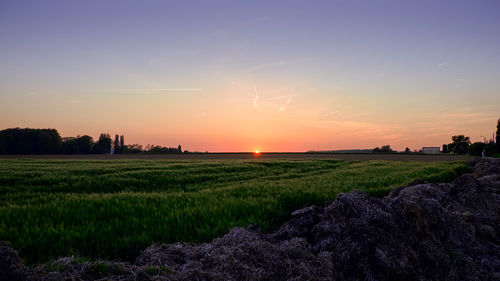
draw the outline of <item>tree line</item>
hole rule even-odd
[[[87,135],[72,137],[66,137],[62,138],[56,129],[10,128],[0,131],[0,154],[115,154],[138,153],[164,154],[171,153],[179,153],[188,152],[182,150],[181,145],[174,147],[165,147],[152,145],[148,145],[145,149],[140,145],[137,144],[125,145],[125,136],[116,134],[113,141],[109,133],[102,133],[96,141],[91,137]]]
[[[460,135],[452,136],[452,143],[447,144],[443,144],[442,151],[446,153],[451,152],[459,154],[467,154],[479,156],[491,156],[496,153],[500,153],[500,119],[498,119],[497,124],[496,137],[491,139],[488,141],[471,143],[470,138],[464,135]]]
[[[445,153],[468,154],[478,156],[491,156],[496,153],[500,153],[500,119],[498,119],[497,124],[496,137],[491,139],[488,141],[471,143],[470,138],[464,135],[456,135],[451,137],[452,142],[448,144],[443,144],[440,152]],[[373,153],[395,153],[397,152],[391,149],[390,145],[385,145],[381,147],[377,147],[372,150]],[[404,152],[407,153],[411,153],[413,152],[407,147]],[[412,151],[416,153],[422,152],[417,150]]]

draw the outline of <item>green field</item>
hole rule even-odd
[[[449,181],[468,168],[463,162],[440,162],[342,161],[329,159],[239,160],[61,160],[25,159],[19,160],[0,160],[0,240],[6,241],[18,250],[27,263],[42,262],[55,257],[73,255],[82,257],[132,259],[142,250],[154,242],[205,241],[224,234],[232,227],[253,224],[269,230],[285,221],[292,210],[312,204],[320,204],[326,199],[334,199],[338,193],[359,189],[376,196],[384,196],[392,188],[406,184],[417,178],[434,182]]]

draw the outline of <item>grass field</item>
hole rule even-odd
[[[406,184],[417,178],[433,182],[448,181],[468,168],[463,162],[342,161],[330,159],[313,159],[179,160],[143,160],[139,159],[114,161],[92,160],[0,159],[0,240],[4,240],[20,251],[21,256],[29,263],[42,262],[54,257],[73,255],[82,257],[132,259],[143,249],[154,242],[171,242],[184,241],[195,242],[208,241],[227,232],[232,227],[253,224],[269,230],[283,222],[292,210],[312,204],[320,204],[326,199],[334,199],[339,192],[361,189],[375,196],[386,195],[392,188]]]

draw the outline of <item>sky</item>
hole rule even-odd
[[[491,138],[500,114],[500,1],[422,0],[366,1],[354,0],[332,1],[178,1],[77,0],[45,1],[1,0],[0,5],[0,129],[15,127],[56,128],[63,137],[87,134],[96,138],[102,133],[125,135],[126,144],[181,146],[191,151],[294,151],[372,148],[388,144],[398,150],[437,146],[451,142],[451,135],[465,134],[475,141]]]

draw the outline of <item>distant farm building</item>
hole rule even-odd
[[[440,147],[422,147],[422,153],[427,154],[436,154],[440,153]]]

